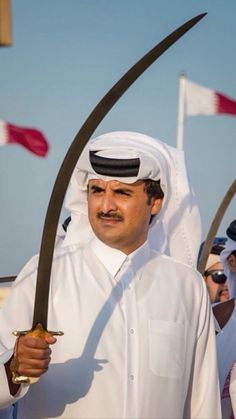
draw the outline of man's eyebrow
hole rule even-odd
[[[130,194],[134,194],[134,193],[133,189],[125,186],[118,186],[113,188],[113,192],[116,193]],[[89,185],[89,183],[87,189],[93,191],[104,191],[105,189],[104,187],[97,184],[93,184]]]
[[[88,188],[91,190],[103,190],[105,189],[101,186],[96,184],[93,184],[89,186],[88,184]]]
[[[128,187],[116,187],[118,188],[114,188],[114,192],[118,192],[119,194],[119,192],[132,194],[134,193],[133,189],[132,189]]]

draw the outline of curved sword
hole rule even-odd
[[[46,331],[47,328],[48,297],[53,254],[55,238],[61,210],[68,185],[75,166],[85,146],[96,128],[113,106],[123,94],[146,69],[173,44],[207,14],[203,13],[193,18],[181,26],[169,35],[156,46],[152,49],[129,70],[108,92],[96,106],[78,132],[69,149],[62,164],[57,176],[51,196],[45,220],[41,244],[37,279],[35,301],[33,323],[33,329],[39,322]]]
[[[58,224],[62,206],[67,188],[74,168],[85,146],[93,133],[99,124],[117,101],[143,72],[173,44],[204,17],[207,13],[202,13],[183,24],[169,35],[151,50],[125,73],[125,74],[108,92],[96,106],[82,126],[73,141],[66,155],[58,173],[50,199],[45,219],[41,243],[38,269],[35,298],[33,322],[31,332],[35,329],[38,324],[42,325],[43,329],[47,330],[48,297],[49,293],[50,279],[55,239]],[[22,332],[15,332],[19,334]]]

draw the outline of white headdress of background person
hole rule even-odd
[[[169,146],[161,141],[140,133],[123,131],[118,131],[105,134],[90,140],[79,160],[73,173],[66,197],[65,205],[72,215],[62,247],[75,244],[84,244],[94,236],[88,220],[87,211],[87,185],[89,177],[97,177],[107,180],[115,179],[125,183],[133,183],[138,180],[145,179],[160,180],[160,184],[164,194],[162,209],[158,215],[154,217],[149,229],[148,240],[151,248],[169,255],[189,265],[196,267],[197,259],[202,234],[200,214],[196,199],[187,174],[183,151]],[[90,157],[95,155],[111,162],[111,168],[117,160],[116,171],[105,171],[99,174],[91,164]],[[125,172],[124,167],[130,158],[134,164],[139,163],[135,173]]]
[[[233,220],[230,224],[226,231],[227,239],[225,247],[220,256],[220,258],[224,268],[224,272],[227,277],[227,281],[229,292],[229,298],[236,298],[236,220]],[[232,254],[232,259],[231,257]]]

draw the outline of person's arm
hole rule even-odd
[[[12,383],[12,373],[10,367],[15,340],[13,336],[13,331],[20,330],[30,330],[31,324],[30,320],[32,316],[34,299],[35,286],[38,260],[38,256],[35,256],[28,262],[19,274],[11,287],[11,291],[8,297],[0,311],[0,409],[10,405],[22,397],[27,393],[29,386],[25,385],[18,386]],[[22,362],[22,350],[21,346],[29,336],[21,336],[19,339],[19,348],[16,348],[18,357],[20,361],[18,374],[28,376],[28,373],[31,373],[29,366],[26,372]],[[55,341],[54,338],[46,343],[47,346]]]
[[[29,377],[34,377],[38,378],[48,370],[49,365],[51,358],[51,350],[49,345],[54,344],[57,340],[52,336],[45,338],[46,339],[37,338],[25,335],[20,337],[17,342],[17,346],[15,352],[15,356],[17,360],[17,367],[15,371],[17,375]],[[5,364],[5,368],[7,376],[10,393],[13,396],[15,396],[19,389],[21,385],[13,383],[12,378],[11,364],[13,357]]]
[[[187,398],[186,402],[184,418],[200,419],[204,418],[213,419],[219,419],[222,417],[221,412],[220,396],[216,350],[215,334],[213,318],[209,297],[205,284],[202,278],[202,294],[199,306],[199,319],[195,347],[195,353],[192,362],[192,377],[189,386],[188,398]]]

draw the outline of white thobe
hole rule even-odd
[[[63,330],[64,334],[52,348],[52,359],[49,369],[36,384],[23,388],[17,396],[27,393],[18,403],[18,418],[30,419],[43,418],[124,418],[169,419],[173,418],[216,419],[221,417],[217,372],[214,329],[207,290],[200,275],[189,267],[170,258],[151,251],[146,244],[128,256],[119,251],[111,249],[96,239],[86,248],[71,247],[66,251],[60,248],[54,259],[49,300],[48,330]],[[14,346],[14,339],[11,335],[12,330],[24,330],[31,327],[37,260],[34,258],[25,268],[14,285],[8,301],[0,314],[1,350],[3,355]],[[8,395],[7,385],[2,378],[0,400],[5,404],[15,400]]]
[[[221,394],[223,389],[226,378],[229,372],[236,360],[236,336],[235,332],[236,328],[236,305],[234,305],[233,311],[229,319],[225,325],[222,329],[218,329],[218,333],[216,337],[217,353],[219,373],[220,388]]]

